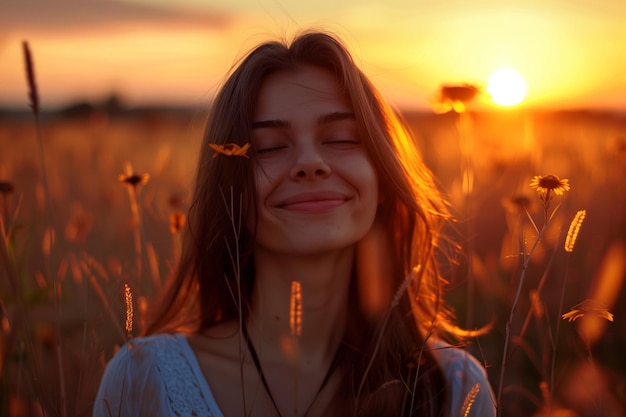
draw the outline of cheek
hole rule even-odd
[[[274,188],[274,184],[276,184],[288,175],[288,161],[280,160],[277,159],[272,161],[259,161],[255,163],[254,175],[257,189],[269,189]]]
[[[368,170],[362,170],[358,180],[359,193],[363,199],[364,208],[363,209],[368,212],[368,216],[375,217],[380,205],[384,200],[384,191],[380,186],[378,178],[372,166],[368,166]]]

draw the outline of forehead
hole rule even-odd
[[[323,69],[308,66],[292,70],[279,71],[271,74],[264,80],[256,101],[254,116],[255,121],[277,119],[287,119],[301,117],[308,114],[324,112],[346,112],[351,111],[352,107],[337,80],[331,73]]]

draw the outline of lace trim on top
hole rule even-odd
[[[213,414],[207,406],[207,400],[203,394],[202,389],[190,363],[182,349],[181,342],[175,339],[168,348],[158,348],[154,350],[157,360],[156,366],[158,371],[162,378],[165,388],[168,401],[174,416],[212,416]]]

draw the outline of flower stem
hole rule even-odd
[[[566,259],[565,274],[561,289],[558,312],[556,318],[556,322],[554,338],[552,349],[552,353],[550,375],[550,384],[549,389],[550,395],[548,407],[549,412],[548,416],[550,417],[552,413],[553,398],[555,389],[554,383],[555,375],[555,371],[556,355],[558,343],[558,338],[562,317],[561,317],[563,309],[565,291],[567,282],[569,267],[570,253],[569,251]]]
[[[497,396],[497,413],[498,417],[502,416],[502,394],[504,383],[504,378],[507,362],[508,349],[510,340],[512,323],[514,318],[514,314],[520,297],[528,267],[533,254],[542,238],[547,228],[547,222],[541,229],[530,250],[526,256],[522,265],[520,276],[516,292],[505,328],[505,339],[502,357],[499,382]]]

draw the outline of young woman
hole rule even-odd
[[[441,296],[442,279],[437,266],[441,242],[440,229],[448,217],[444,202],[405,129],[334,36],[318,32],[302,34],[289,44],[270,42],[260,45],[238,64],[216,97],[206,127],[182,257],[175,278],[145,336],[128,341],[108,365],[93,409],[96,416],[385,416],[495,416],[493,397],[483,368],[472,356],[441,341],[445,334],[458,334]]]

